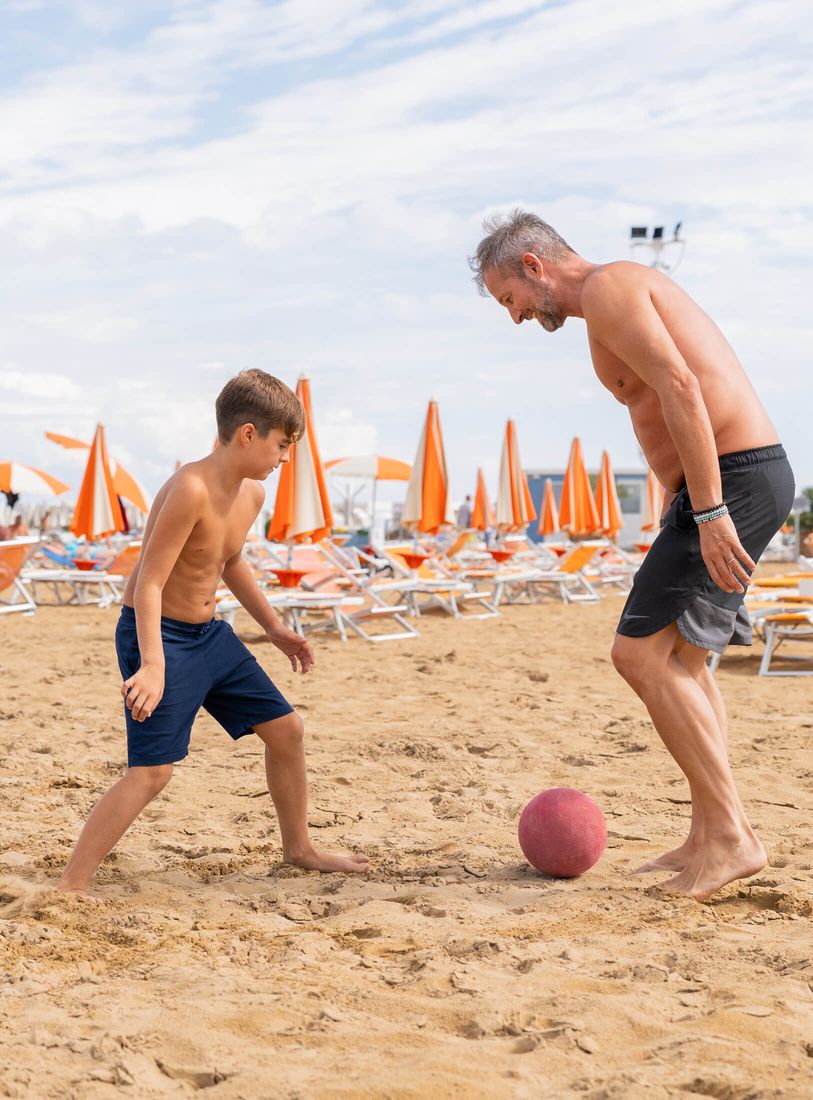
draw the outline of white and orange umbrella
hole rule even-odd
[[[333,513],[326,485],[325,474],[317,444],[309,381],[305,376],[300,376],[295,390],[306,412],[306,426],[300,439],[290,447],[288,462],[282,466],[273,515],[267,537],[273,541],[317,542],[328,536],[333,525]]]
[[[117,494],[131,503],[140,511],[145,514],[149,512],[151,502],[149,495],[144,488],[131,473],[124,469],[115,459],[109,458],[109,466],[113,479],[113,483]],[[45,432],[45,437],[67,449],[90,449],[91,445],[72,437],[50,432]]]
[[[438,403],[431,399],[428,409],[409,483],[401,521],[405,527],[419,532],[436,534],[442,526],[452,523],[449,513],[449,483],[439,415]]]
[[[516,425],[513,419],[508,419],[501,457],[496,513],[497,527],[502,530],[514,531],[522,529],[535,519],[537,514],[533,504],[526,477],[521,463]]]
[[[477,485],[471,519],[471,527],[476,530],[483,531],[496,526],[496,519],[487,490],[483,470],[478,468],[477,477]]]
[[[540,520],[538,528],[538,533],[543,536],[551,535],[561,530],[552,480],[548,477],[545,481],[540,512]]]
[[[647,532],[658,531],[664,498],[664,491],[652,470],[649,469],[646,483],[643,516],[641,530]]]
[[[570,536],[584,536],[600,531],[601,524],[584,462],[580,440],[576,436],[573,441],[563,483],[559,509],[559,522],[562,530],[567,530]]]
[[[352,478],[365,478],[377,481],[409,481],[412,471],[411,465],[389,457],[375,455],[333,459],[325,463],[325,469],[331,476],[342,476]]]
[[[128,529],[114,483],[108,457],[103,426],[99,423],[95,433],[70,527],[71,531],[79,537],[85,536],[89,541],[103,538],[117,531],[124,531]]]
[[[602,455],[601,465],[595,493],[595,501],[602,533],[613,539],[623,527],[623,519],[614,476],[609,455],[606,449]]]
[[[0,491],[17,494],[54,495],[59,495],[69,490],[69,485],[47,473],[36,468],[11,461],[0,462]]]

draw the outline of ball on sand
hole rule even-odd
[[[575,877],[585,872],[597,862],[606,847],[607,839],[607,827],[603,813],[594,801],[582,792],[569,788],[554,788],[540,793],[529,802],[522,813],[518,827],[518,836],[521,849],[533,867],[548,875],[566,878]]]

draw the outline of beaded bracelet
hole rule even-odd
[[[716,519],[729,514],[729,510],[725,502],[704,511],[696,512],[692,513],[695,523],[699,525]]]

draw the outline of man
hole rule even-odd
[[[471,496],[467,495],[457,510],[456,520],[456,524],[459,529],[465,531],[471,526],[472,507]]]
[[[787,516],[794,496],[794,478],[775,430],[730,346],[714,323],[677,285],[655,270],[628,262],[595,264],[582,259],[544,220],[518,209],[485,222],[486,234],[470,262],[478,288],[504,306],[516,324],[533,319],[552,333],[570,317],[584,318],[595,372],[604,386],[627,408],[640,446],[666,492],[662,529],[641,566],[621,618],[612,651],[614,665],[644,703],[661,738],[690,783],[693,820],[685,843],[639,869],[679,871],[664,887],[702,901],[729,882],[756,874],[766,863],[766,855],[747,818],[734,783],[727,754],[727,721],[723,700],[705,661],[709,650],[720,653],[729,644],[751,644],[750,624],[742,602],[755,562]]]

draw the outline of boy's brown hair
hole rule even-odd
[[[216,401],[216,417],[219,441],[225,444],[229,442],[238,428],[247,423],[253,423],[261,437],[266,437],[274,428],[282,431],[294,442],[302,436],[306,423],[306,416],[299,398],[285,383],[260,369],[248,369],[243,371],[227,382]]]

